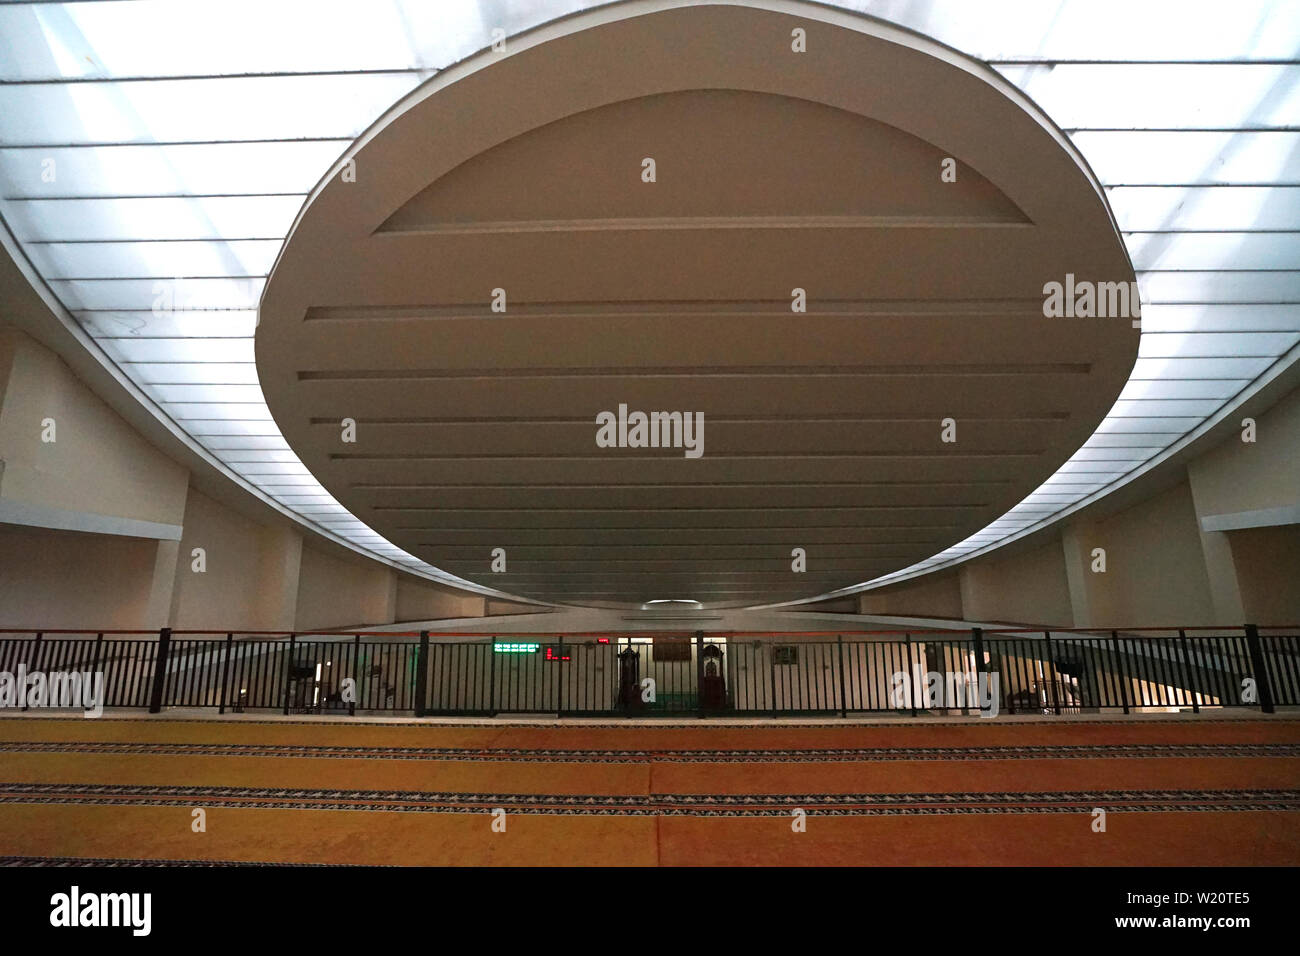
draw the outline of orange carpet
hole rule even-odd
[[[1062,719],[822,725],[449,725],[247,720],[9,718],[0,722],[0,857],[19,860],[71,859],[435,865],[1223,865],[1300,863],[1300,719],[1181,717],[1097,721]],[[194,809],[205,811],[206,831],[193,831]],[[1105,809],[1105,831],[1095,829],[1096,809]]]

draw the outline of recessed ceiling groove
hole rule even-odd
[[[580,563],[590,565],[592,570],[599,571],[610,565],[630,564],[635,566],[665,564],[676,566],[704,562],[719,563],[717,558],[699,557],[665,558],[606,558],[597,560],[578,558],[559,558],[549,557],[545,559],[514,559],[509,563],[512,568],[537,566],[546,567],[562,564]],[[774,557],[732,557],[718,565],[722,569],[745,563],[762,563],[789,572],[789,560],[778,555]],[[452,559],[443,562],[448,566],[457,566],[481,572],[490,561],[480,554],[476,560]],[[862,557],[820,557],[818,564],[828,561],[848,561],[844,570],[856,570],[860,568]],[[886,561],[908,557],[903,553],[879,554],[867,556],[873,560]]]
[[[796,527],[783,528],[778,525],[764,525],[761,531],[788,531],[797,536],[804,532],[815,531],[847,531],[854,528],[864,528],[876,531],[930,531],[941,532],[950,531],[958,525],[948,524],[857,524],[841,522],[836,524],[801,524]],[[652,527],[648,528],[638,524],[603,524],[593,528],[572,524],[539,524],[522,526],[512,531],[580,531],[602,536],[604,532],[627,531],[657,531]],[[662,526],[659,531],[675,531],[695,535],[703,531],[751,531],[742,525],[716,524],[709,525],[693,524],[680,527]],[[448,527],[426,528],[409,528],[408,531],[469,532],[485,531],[481,524],[465,528]],[[489,531],[508,532],[512,528],[489,528]]]
[[[299,370],[296,374],[299,381],[400,380],[422,380],[480,378],[488,379],[625,377],[633,373],[637,378],[768,377],[839,377],[942,375],[1014,376],[1033,375],[1087,375],[1093,368],[1091,363],[1041,363],[1018,366],[1007,364],[953,364],[947,365],[810,366],[806,367],[764,366],[713,368],[688,367],[552,368],[436,369]]]
[[[527,302],[511,301],[508,317],[578,316],[622,316],[690,314],[709,316],[773,314],[789,315],[791,302],[786,299],[714,300],[628,300]],[[1014,312],[1041,314],[1042,296],[1030,298],[1010,299],[814,299],[808,303],[807,316],[878,315],[993,315]],[[476,317],[499,319],[506,316],[492,312],[488,302],[448,304],[349,306],[308,306],[303,321],[357,321],[377,319],[463,318]]]
[[[651,484],[624,484],[617,487],[625,489],[654,488],[689,488],[729,490],[734,489],[783,487],[803,490],[821,487],[947,487],[964,489],[973,485],[1008,484],[1007,479],[975,479],[955,482],[919,481],[852,481],[820,482],[814,481],[793,483],[788,481],[757,482],[749,481],[725,482],[691,482],[669,481]],[[481,483],[469,484],[447,483],[388,483],[362,482],[349,485],[356,490],[425,490],[433,488],[441,490],[482,490],[526,488],[533,491],[553,489],[570,490],[609,490],[611,486],[602,484],[576,484],[568,485],[524,482],[518,483]]]
[[[576,551],[584,554],[606,550],[621,551],[625,549],[652,548],[670,551],[674,548],[682,548],[694,553],[702,553],[710,549],[742,549],[791,547],[792,538],[776,541],[718,542],[700,545],[676,543],[636,542],[613,544],[602,544],[598,542],[578,544],[515,544],[514,548],[521,551]],[[855,539],[849,541],[819,541],[821,547],[832,548],[887,547],[905,546],[912,547],[926,547],[933,544],[932,539],[869,542]],[[430,542],[421,542],[416,546],[452,550],[470,548],[463,543]],[[474,545],[475,553],[482,554],[484,549]],[[889,557],[871,554],[870,557]]]
[[[489,460],[564,461],[633,461],[646,458],[663,459],[683,458],[681,448],[662,448],[658,449],[617,449],[624,454],[583,455],[541,454],[516,453],[410,454],[329,453],[327,457],[332,461],[374,462],[379,461],[470,461]],[[979,459],[986,458],[999,459],[1016,458],[1035,459],[1041,456],[1043,449],[1029,450],[984,450],[977,452],[953,451],[932,452],[916,451],[896,452],[853,452],[835,451],[812,454],[800,452],[798,457],[809,460],[842,459],[882,459],[886,460],[944,458]],[[735,453],[723,455],[711,454],[707,456],[710,461],[755,460],[785,460],[781,455],[768,451],[749,454]],[[645,454],[657,451],[661,454]]]
[[[518,416],[484,416],[471,418],[457,417],[422,417],[358,418],[357,422],[368,426],[443,425],[478,426],[492,424],[552,424],[589,426],[593,424],[593,417],[555,416],[522,417]],[[737,415],[731,414],[707,417],[708,424],[747,423],[847,423],[934,424],[937,419],[933,416],[919,417],[811,414],[805,415]],[[1069,411],[1060,411],[1021,416],[962,414],[962,422],[1001,422],[1012,423],[1035,422],[1061,422],[1071,417]],[[314,417],[307,420],[311,426],[338,427],[341,416]],[[1171,402],[1175,399],[1151,399]],[[1127,399],[1134,402],[1142,399]]]
[[[1022,219],[1001,219],[977,217],[903,216],[769,216],[621,218],[556,220],[522,220],[489,222],[428,224],[416,226],[387,226],[376,231],[376,237],[444,236],[546,233],[724,230],[820,229],[902,229],[925,228],[948,229],[981,229],[1032,228],[1032,224]]]
[[[872,510],[893,511],[965,510],[987,507],[989,502],[978,503],[886,505],[794,505],[788,506],[766,505],[761,508],[742,506],[720,507],[688,506],[672,506],[668,507],[646,506],[637,508],[637,513],[656,512],[710,512],[837,511],[855,511]],[[393,506],[371,506],[375,512],[427,512],[459,514],[469,512],[522,513],[526,514],[551,512],[566,513],[596,513],[609,512],[626,513],[627,507],[528,507],[524,508],[478,507],[458,505],[452,508]],[[400,530],[424,530],[424,526],[396,526]]]

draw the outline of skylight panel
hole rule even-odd
[[[138,0],[132,2],[49,5],[0,5],[0,36],[6,37],[0,79],[47,79],[57,75],[90,78],[392,70],[427,70],[459,60],[491,43],[491,29],[497,25],[512,34],[527,26],[591,5],[572,2],[534,2],[504,6],[482,0],[408,0],[368,3],[363,12],[353,0],[233,0],[177,3],[172,0]],[[501,11],[499,25],[492,11]]]
[[[79,310],[72,314],[88,333],[97,338],[183,338],[252,337],[255,332],[257,315],[255,310],[246,310],[136,311],[121,310],[93,311]]]
[[[1121,230],[1128,232],[1165,230],[1220,231],[1288,230],[1300,227],[1300,186],[1139,187],[1113,187],[1107,193]]]
[[[1175,233],[1130,233],[1125,237],[1136,270],[1180,269],[1187,270],[1300,270],[1300,232],[1253,233],[1233,232],[1179,232]]]
[[[1279,356],[1300,341],[1300,332],[1194,332],[1144,335],[1140,341],[1139,356],[1143,358],[1191,357]]]
[[[282,196],[129,198],[117,199],[16,200],[6,203],[6,219],[19,240],[75,241],[275,239],[283,240],[305,200],[305,195]]]
[[[1300,309],[1294,305],[1278,304],[1144,304],[1142,312],[1142,330],[1148,333],[1171,332],[1300,331]]]
[[[1174,271],[1141,273],[1138,277],[1144,309],[1148,303],[1233,303],[1300,304],[1300,271],[1294,270],[1275,272],[1220,272],[1209,270]]]
[[[348,138],[313,141],[91,146],[63,148],[5,148],[0,144],[0,190],[6,199],[52,197],[198,196],[290,193],[305,197],[350,143]]]
[[[385,110],[421,82],[415,74],[379,74],[177,79],[147,81],[0,86],[0,114],[7,116],[0,130],[0,144],[7,146],[124,143],[195,143],[229,141],[355,138]]]
[[[1300,132],[1280,131],[1251,131],[1229,129],[1220,131],[1080,131],[1070,135],[1103,184],[1128,185],[1300,184]]]
[[[1094,60],[1235,59],[1242,56],[1288,58],[1294,54],[1294,38],[1300,35],[1300,7],[1270,0],[1235,0],[1231,4],[1213,0],[1059,0],[931,0],[923,5],[900,4],[893,0],[852,0],[835,4],[903,24],[984,60],[1033,58]]]
[[[280,239],[269,240],[121,242],[67,243],[29,243],[24,248],[35,266],[45,275],[55,278],[112,278],[117,277],[169,279],[175,277],[263,277],[268,274],[283,243]],[[151,297],[159,295],[151,286]]]
[[[1063,129],[1211,129],[1290,127],[1300,115],[1300,86],[1292,66],[1254,63],[1211,64],[1191,63],[1131,64],[1101,63],[998,67],[1000,72],[1023,90]]]

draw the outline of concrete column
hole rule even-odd
[[[976,580],[977,574],[972,571],[971,563],[958,566],[958,587],[962,620],[977,621],[981,619],[981,613],[978,589],[979,585]]]
[[[395,623],[397,619],[397,599],[398,575],[396,571],[390,568],[386,572],[386,585],[387,589],[382,622],[388,624]]]
[[[1213,607],[1215,619],[1212,623],[1226,625],[1233,624],[1240,625],[1246,618],[1236,566],[1227,533],[1219,531],[1204,531],[1199,524],[1206,514],[1213,513],[1209,500],[1215,497],[1207,486],[1206,475],[1199,461],[1190,464],[1187,470]]]
[[[159,540],[157,545],[144,626],[152,629],[168,626],[172,623],[173,603],[177,565],[180,549],[180,540]]]
[[[1100,596],[1098,592],[1102,575],[1091,570],[1093,560],[1091,552],[1096,545],[1095,525],[1084,522],[1067,524],[1062,530],[1062,544],[1074,627],[1092,627]]]
[[[1235,562],[1227,534],[1223,532],[1207,532],[1201,531],[1201,541],[1206,570],[1210,585],[1210,595],[1214,611],[1214,624],[1229,625],[1240,625],[1246,618]]]
[[[263,530],[260,567],[260,582],[262,587],[261,618],[266,629],[287,631],[294,630],[297,615],[303,540],[301,535],[288,525],[276,525]]]

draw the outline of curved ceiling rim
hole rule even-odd
[[[719,0],[707,3],[655,0],[628,0],[559,18],[510,38],[505,55],[486,49],[438,72],[391,106],[342,153],[305,200],[274,263],[259,302],[258,324],[290,244],[325,191],[353,160],[359,170],[384,167],[365,157],[379,138],[416,114],[425,101],[483,70],[552,41],[602,26],[678,9],[708,7],[756,10],[844,28],[960,70],[1013,107],[1018,115],[1030,118],[1051,140],[1051,155],[1069,157],[1071,174],[1080,174],[1100,204],[1130,277],[1134,275],[1132,259],[1103,186],[1084,157],[1044,110],[988,65],[913,30],[855,12],[789,0],[764,0],[754,3]],[[454,162],[440,157],[437,173],[384,182],[390,197],[375,206],[379,213],[370,213],[368,234],[375,235],[393,212],[443,175],[497,145],[551,123],[628,99],[623,94],[613,95],[602,89],[597,100],[559,103],[556,112],[503,133],[494,129],[491,141],[453,147]],[[769,82],[760,88],[747,84],[745,90],[795,98],[848,111],[900,129],[958,157],[1006,195],[1015,196],[1006,186],[1005,170],[997,173],[970,159],[969,152],[953,142],[954,137],[947,123],[927,115],[921,124],[897,122],[893,116],[857,109],[842,99],[814,98],[792,93],[788,85]],[[1028,218],[1039,224],[1057,209],[1053,203],[1045,202],[1025,211]],[[783,603],[808,603],[866,588],[859,585]],[[638,97],[698,86],[676,82],[661,89],[639,90]],[[1079,445],[1095,434],[1101,418]],[[431,141],[442,134],[426,133]],[[738,88],[731,84],[714,88]]]

